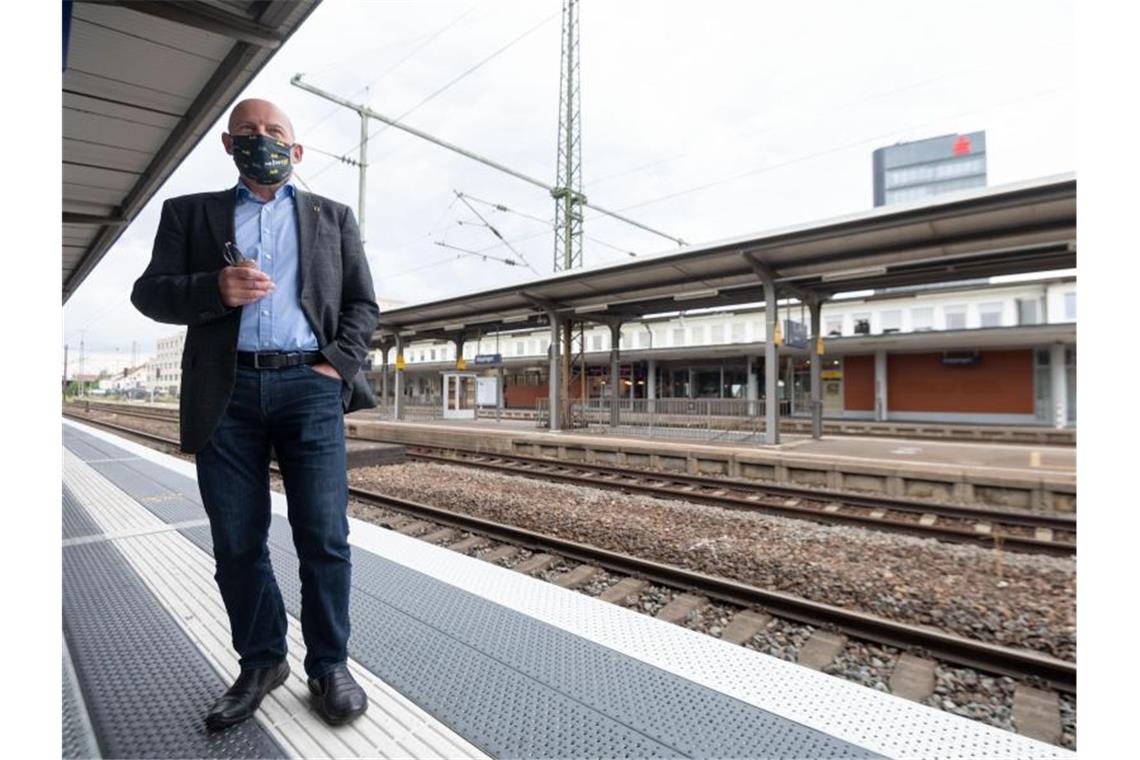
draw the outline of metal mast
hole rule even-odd
[[[555,242],[553,271],[568,270],[583,265],[582,250],[582,207],[586,200],[581,191],[581,158],[578,0],[563,0],[562,23],[557,178],[551,194],[555,200]]]

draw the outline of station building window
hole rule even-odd
[[[931,307],[918,307],[911,310],[912,331],[928,331],[934,329],[934,309]]]
[[[945,326],[945,330],[958,330],[966,328],[966,307],[960,305],[956,306],[948,306],[944,308]]]
[[[722,398],[741,399],[745,398],[747,391],[747,370],[745,366],[735,367],[728,367],[726,366],[723,371],[723,379]]]
[[[705,341],[705,329],[703,325],[689,327],[689,340],[691,345],[702,345]]]
[[[648,348],[649,341],[649,335],[644,331],[640,331],[636,333],[636,340],[637,348]]]
[[[1074,292],[1064,293],[1064,318],[1068,321],[1076,321],[1077,317],[1077,310],[1076,293]]]
[[[882,334],[896,333],[901,330],[901,310],[885,310],[880,313],[880,325]]]
[[[719,398],[721,393],[721,367],[697,367],[694,372],[695,392],[695,397],[700,398]]]
[[[843,316],[829,316],[824,319],[824,332],[829,337],[840,337],[843,333]]]
[[[987,327],[1000,327],[1002,324],[1002,316],[1003,304],[1000,302],[988,302],[979,305],[980,326],[984,328]]]
[[[671,342],[672,346],[681,346],[685,345],[684,334],[684,328],[675,328],[672,332],[672,340]]]
[[[525,353],[524,343],[523,341],[516,341],[514,351],[515,356],[521,356]]]
[[[869,313],[858,313],[853,316],[853,332],[857,335],[869,335],[871,332],[871,324],[870,326],[871,316]]]
[[[746,342],[745,328],[745,324],[740,322],[735,322],[731,324],[731,341],[734,343],[741,343]]]
[[[1037,299],[1017,299],[1018,320],[1018,324],[1023,325],[1033,325],[1041,323],[1041,316],[1040,301]]]
[[[725,329],[723,324],[714,324],[711,328],[710,344],[720,344],[725,342]]]

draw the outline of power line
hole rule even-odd
[[[778,163],[755,168],[697,186],[652,198],[620,208],[619,211],[624,212],[701,191],[822,156],[844,151],[870,143],[889,139],[889,138],[931,125],[968,116],[981,111],[1000,108],[1047,94],[1068,89],[1068,85],[1038,91],[1027,96],[1008,100],[1000,103],[981,107],[947,117],[942,117],[918,124],[880,134],[853,142],[804,155]]]
[[[471,212],[475,214],[478,219],[505,245],[534,273],[538,275],[539,273],[522,254],[509,243],[498,230],[485,219],[467,200],[462,193],[455,189],[456,197],[464,203]]]
[[[494,256],[483,251],[476,251],[452,245],[442,241],[435,241],[435,245],[457,251],[464,254],[480,257],[484,260],[494,260],[509,266],[519,266],[518,262],[507,258]]]
[[[507,207],[503,204],[494,203],[464,193],[463,196],[473,201],[481,203],[501,212],[510,213],[535,222],[554,228],[554,222],[549,219],[545,219]],[[593,242],[624,254],[630,257],[637,257],[639,253],[612,244],[587,234],[582,233],[584,238]]]
[[[439,260],[397,272],[393,274],[385,274],[383,279],[386,281],[412,273],[437,266],[453,262],[459,260],[459,255],[457,254]]]
[[[830,114],[909,90],[919,88],[950,77],[955,77],[974,70],[991,68],[991,62],[983,61],[969,66],[965,66],[942,72],[931,77],[873,93],[867,96],[849,100],[815,112],[797,112],[806,120],[816,120],[825,115]],[[605,175],[586,183],[590,187],[678,160],[696,154],[696,150],[687,150],[680,153]],[[718,141],[718,146],[737,142],[748,137],[757,137],[772,131],[783,125],[772,124],[756,131],[746,129],[734,135]],[[1061,44],[1044,48],[1044,52],[1062,47]]]
[[[472,7],[435,32],[428,35],[427,39],[390,67],[355,92],[351,97],[355,97],[361,93],[366,91],[374,84],[392,73],[421,50],[473,12],[478,5],[473,5]],[[306,129],[307,132],[313,130],[338,111],[334,107]],[[341,64],[334,64],[318,70],[318,73],[322,73]],[[356,54],[341,60],[342,63],[360,54]],[[391,46],[396,48],[404,42]],[[383,46],[371,49],[376,50]]]
[[[547,16],[515,38],[453,79],[395,118],[394,122],[398,122],[458,83],[501,54],[539,29],[558,14],[557,12]],[[367,136],[370,140],[389,128],[390,124],[386,124]],[[314,179],[336,164],[328,164],[309,179]],[[350,149],[342,152],[346,155],[357,150],[364,141],[360,141]]]

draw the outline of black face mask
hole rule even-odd
[[[292,145],[265,135],[232,135],[233,159],[241,174],[260,185],[275,185],[287,179],[292,172],[291,153]]]

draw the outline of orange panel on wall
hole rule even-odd
[[[943,365],[941,353],[888,355],[888,407],[891,411],[914,412],[966,412],[1034,414],[1034,379],[1033,354],[1031,350],[982,351],[977,365]]]
[[[874,411],[874,355],[844,356],[843,367],[844,409],[856,411],[867,410]]]

